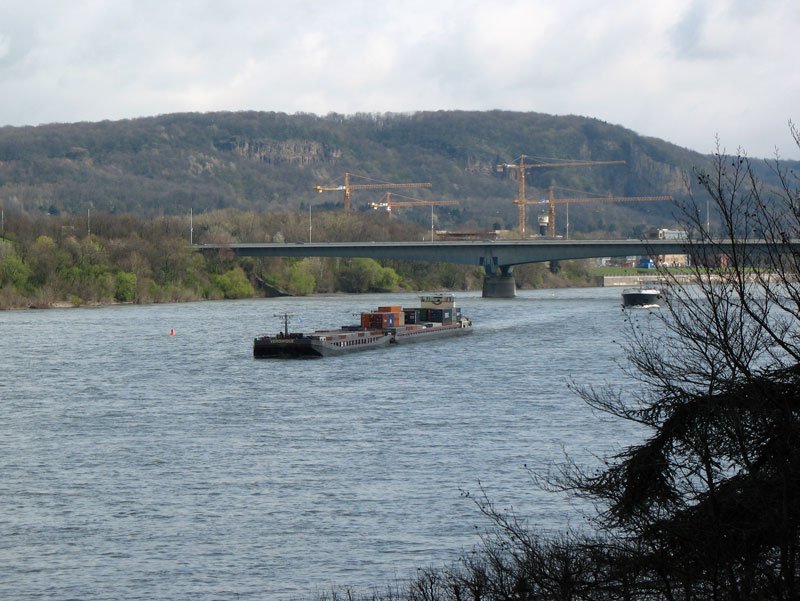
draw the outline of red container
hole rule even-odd
[[[384,312],[373,312],[368,314],[369,316],[369,328],[384,329],[394,327],[396,322],[394,313]]]

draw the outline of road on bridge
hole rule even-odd
[[[397,259],[433,261],[485,266],[490,274],[493,268],[545,261],[654,254],[686,254],[688,241],[670,240],[582,240],[574,241],[552,240],[522,241],[487,241],[408,242],[356,242],[334,243],[241,243],[194,245],[193,248],[203,251],[216,250],[228,250],[239,256],[274,257],[365,257],[377,259]]]
[[[195,245],[191,247],[204,252],[215,251],[227,251],[239,256],[268,257],[351,257],[442,262],[481,266],[485,269],[484,297],[514,297],[515,290],[512,272],[514,265],[551,261],[605,257],[675,254],[690,254],[706,247],[705,243],[686,240],[547,240],[524,241],[494,241],[390,242],[294,243],[240,243]],[[735,243],[748,245],[751,250],[767,250],[773,243],[749,240]],[[733,245],[730,241],[707,243],[711,248],[724,249]],[[795,251],[800,245],[799,241],[791,241],[786,247]]]

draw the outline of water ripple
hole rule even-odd
[[[3,313],[0,444],[0,599],[290,599],[341,585],[369,587],[413,575],[416,568],[444,564],[477,543],[476,532],[490,526],[461,491],[478,491],[479,483],[498,502],[545,529],[581,519],[573,505],[530,487],[524,465],[543,466],[562,457],[564,449],[587,462],[638,434],[593,413],[566,388],[568,380],[626,382],[618,366],[623,354],[614,342],[623,322],[616,290],[523,292],[518,299],[495,301],[468,294],[460,303],[477,324],[471,339],[435,342],[318,361],[254,361],[250,353],[253,335],[278,329],[273,313],[298,313],[298,330],[352,322],[352,313],[395,302],[396,296],[329,297]],[[415,295],[400,295],[401,303],[413,305]]]

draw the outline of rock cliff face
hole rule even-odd
[[[341,149],[331,148],[324,144],[313,140],[298,140],[292,139],[283,141],[237,138],[215,144],[216,148],[221,151],[231,152],[244,158],[273,165],[296,165],[300,166],[320,164],[331,164],[337,159],[341,157]]]
[[[0,127],[0,205],[7,218],[15,212],[68,213],[78,215],[107,211],[157,215],[230,208],[259,211],[303,209],[313,196],[314,183],[337,181],[345,171],[384,181],[431,181],[433,190],[422,193],[421,198],[459,201],[459,208],[440,212],[462,227],[516,224],[516,170],[497,170],[497,165],[513,161],[523,152],[533,161],[540,157],[588,160],[626,160],[624,168],[536,170],[527,182],[531,199],[551,185],[597,193],[630,196],[671,194],[676,200],[687,196],[686,182],[696,166],[703,167],[709,157],[596,120],[576,116],[557,117],[533,113],[436,111],[401,115],[291,115],[259,112],[180,114],[103,123],[57,124],[24,128]],[[663,202],[640,206],[631,203],[597,210],[576,210],[569,216],[575,232],[607,230],[630,233],[634,227],[667,226],[672,220],[672,208]],[[766,185],[775,185],[775,176],[759,161],[753,163]],[[799,169],[800,162],[790,162],[785,167]],[[332,197],[317,204],[336,205]],[[415,213],[406,211],[403,218],[414,219]]]
[[[488,175],[494,173],[496,170],[496,164],[471,155],[467,157],[464,168],[465,173],[483,174]]]
[[[686,190],[686,171],[676,165],[655,160],[640,148],[634,146],[631,153],[630,165],[632,172],[636,174],[636,180],[644,182],[654,182],[659,190],[663,190],[667,194],[683,194]]]

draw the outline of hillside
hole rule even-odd
[[[345,171],[371,179],[353,179],[353,183],[388,182],[431,182],[431,188],[399,191],[416,198],[459,201],[459,205],[435,208],[439,228],[516,228],[517,212],[513,201],[517,192],[516,170],[497,171],[496,164],[512,162],[524,153],[530,163],[554,158],[568,160],[625,160],[626,166],[533,169],[528,175],[528,198],[544,198],[550,184],[592,193],[631,196],[670,194],[677,198],[685,197],[684,174],[708,160],[704,155],[591,118],[497,111],[481,112],[443,111],[402,114],[315,115],[250,112],[167,115],[121,121],[0,128],[0,203],[6,213],[84,214],[88,211],[163,216],[206,212],[223,208],[262,212],[280,210],[331,210],[343,205],[341,192],[315,192],[314,184],[340,185]],[[577,235],[598,231],[634,237],[649,227],[670,227],[672,208],[664,202],[593,204],[570,207],[570,231]],[[400,219],[430,225],[431,214],[426,208],[396,211]],[[353,192],[354,210],[367,210],[367,203],[380,200],[383,191]],[[536,207],[529,207],[529,229],[534,229]],[[565,218],[559,217],[559,234],[563,231]]]

